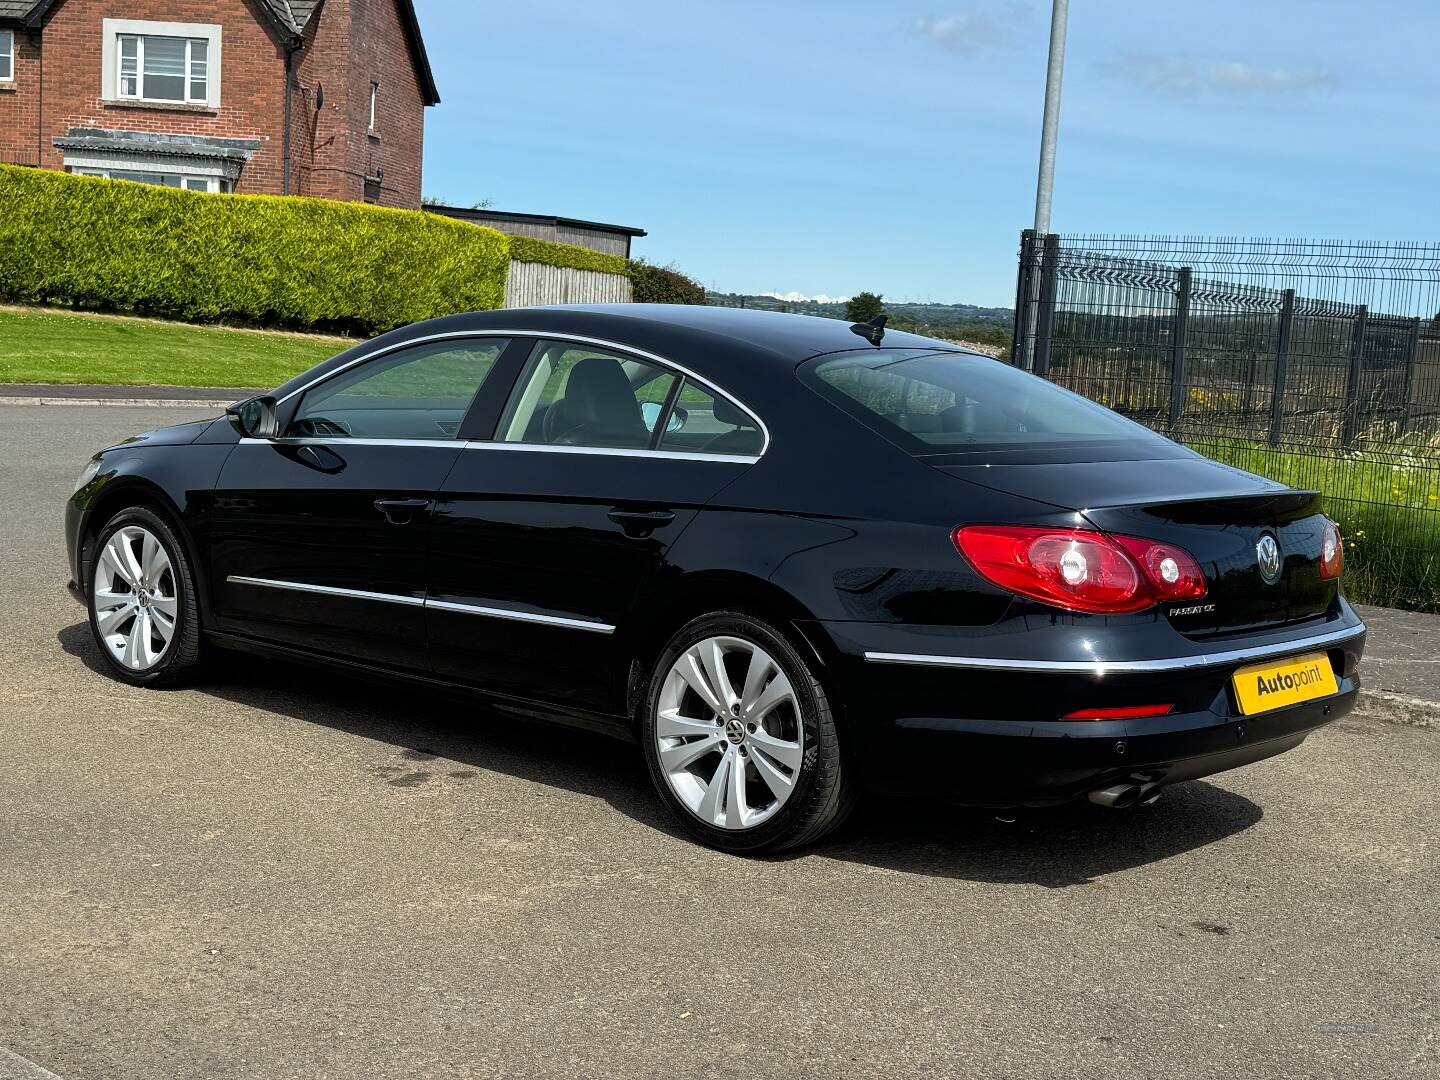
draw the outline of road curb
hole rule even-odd
[[[0,1046],[0,1080],[63,1080],[60,1076],[5,1048]]]
[[[0,396],[0,405],[43,406],[71,406],[90,407],[111,406],[224,408],[233,403],[237,398],[225,400],[211,399],[141,398],[93,398],[34,396]]]
[[[1371,690],[1362,690],[1357,700],[1354,715],[1372,719],[1418,727],[1440,730],[1440,703],[1385,691]]]

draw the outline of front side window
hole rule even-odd
[[[467,410],[507,344],[508,338],[473,338],[429,343],[402,349],[351,369],[306,392],[286,434],[291,437],[363,438],[444,440],[456,438]]]
[[[991,358],[973,354],[895,349],[875,349],[849,352],[813,362],[801,371],[803,381],[858,420],[915,454],[924,455],[996,450],[1030,451],[1063,450],[1062,460],[1085,460],[1085,450],[1105,444],[1124,444],[1149,448],[1151,452],[1175,446],[1154,433],[1085,398]]]
[[[11,81],[14,77],[14,32],[9,30],[0,30],[0,81]]]

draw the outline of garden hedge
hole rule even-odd
[[[511,239],[497,231],[430,214],[309,198],[205,194],[20,167],[0,166],[0,299],[26,304],[53,303],[200,322],[216,321],[370,334],[443,314],[501,306]]]
[[[510,258],[514,261],[535,262],[554,266],[630,276],[632,264],[624,257],[601,253],[581,246],[561,243],[521,236],[510,236]]]
[[[679,273],[578,246],[516,236],[436,214],[301,197],[214,195],[0,164],[0,301],[117,311],[192,322],[213,322],[369,335],[435,316],[502,306],[509,261],[523,261],[633,277],[637,302],[704,303],[704,290]]]
[[[706,303],[706,292],[703,286],[674,268],[651,265],[642,259],[636,259],[631,266],[631,273],[633,297],[635,302],[702,305]]]

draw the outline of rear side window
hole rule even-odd
[[[758,456],[763,448],[764,436],[756,419],[726,398],[717,396],[703,386],[687,378],[672,408],[659,444],[662,451],[741,456]]]
[[[1023,449],[1137,441],[1166,444],[1159,436],[1105,408],[1042,379],[1017,370],[997,360],[975,354],[880,349],[845,353],[813,362],[802,371],[802,378],[823,396],[896,443],[918,455],[961,453],[974,450]]]

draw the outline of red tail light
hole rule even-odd
[[[1324,579],[1339,579],[1343,572],[1343,544],[1341,536],[1335,523],[1327,520],[1322,540],[1321,576]]]
[[[1062,720],[1092,720],[1141,718],[1168,715],[1173,709],[1173,704],[1156,704],[1152,705],[1083,709],[1063,715]]]
[[[1027,526],[961,526],[951,536],[956,547],[985,579],[1004,589],[1066,609],[1092,613],[1121,613],[1138,611],[1162,601],[1199,598],[1208,590],[1197,561],[1183,549],[1155,541],[1078,529],[1051,529]]]

